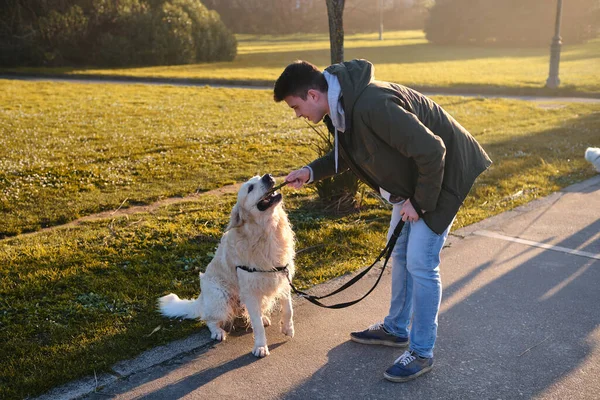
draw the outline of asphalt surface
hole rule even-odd
[[[381,376],[403,350],[357,344],[349,340],[349,332],[363,329],[387,315],[391,278],[387,271],[376,290],[361,303],[342,310],[320,309],[302,299],[295,299],[295,338],[289,339],[280,333],[276,324],[266,329],[271,355],[259,360],[251,354],[253,341],[252,332],[236,331],[223,343],[212,342],[206,331],[145,353],[136,359],[115,365],[112,373],[81,380],[53,390],[41,397],[45,399],[139,399],[338,399],[388,399],[392,398],[433,399],[600,399],[600,180],[598,176],[508,212],[453,232],[442,254],[442,277],[444,289],[435,354],[435,366],[431,372],[409,383],[390,383]],[[363,281],[336,297],[336,301],[353,300],[370,288],[376,273],[372,271]],[[327,293],[351,277],[342,277],[312,289],[312,293]]]

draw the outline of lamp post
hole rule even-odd
[[[379,0],[378,2],[379,10],[379,40],[383,40],[383,0]]]
[[[557,8],[555,26],[555,34],[552,41],[550,58],[549,75],[546,82],[546,87],[553,89],[557,88],[560,84],[559,73],[559,68],[560,54],[562,42],[561,40],[560,31],[562,8],[562,0],[557,0]]]

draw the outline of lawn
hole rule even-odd
[[[377,79],[393,81],[419,88],[428,88],[457,92],[493,93],[562,94],[576,93],[600,97],[600,38],[581,45],[562,44],[560,71],[561,86],[559,90],[543,90],[548,73],[549,47],[537,48],[506,48],[459,46],[439,46],[428,43],[422,31],[396,31],[385,33],[383,41],[378,40],[378,34],[360,34],[348,35],[345,39],[345,59],[364,58],[375,63]],[[21,72],[54,73],[73,75],[86,74],[109,76],[126,76],[202,80],[231,82],[272,84],[286,65],[297,59],[304,59],[324,68],[329,64],[329,37],[325,34],[296,34],[275,36],[257,35],[238,35],[238,54],[234,62],[154,67],[113,69],[81,68],[37,69],[16,69]]]
[[[260,172],[281,175],[313,158],[315,135],[282,104],[273,103],[270,91],[189,87],[0,81],[0,232],[0,330],[0,398],[20,398],[37,395],[71,379],[108,370],[113,363],[174,339],[183,337],[202,326],[200,322],[164,320],[154,311],[156,298],[171,291],[190,297],[198,294],[198,272],[205,269],[226,223],[235,195],[201,194]],[[436,97],[482,144],[495,163],[478,181],[456,221],[455,229],[509,209],[594,175],[592,167],[582,159],[586,146],[597,144],[600,121],[600,105],[536,103],[513,100],[452,97]],[[317,207],[313,191],[284,188],[285,202],[298,239],[297,282],[303,289],[364,266],[382,248],[389,212],[385,205],[367,193],[359,213],[343,216],[327,214]],[[60,224],[102,210],[109,210],[198,192],[196,200],[170,205],[151,212],[84,222],[79,225],[40,231],[41,227]]]
[[[113,208],[151,202],[160,198],[202,192],[244,179],[253,174],[268,171],[278,176],[309,159],[312,155],[307,125],[294,117],[285,107],[272,101],[272,95],[268,91],[133,85],[100,85],[6,81],[0,81],[0,209],[4,217],[0,223],[0,238],[70,221],[81,216]]]

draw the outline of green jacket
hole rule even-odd
[[[410,200],[417,211],[424,210],[422,217],[428,226],[438,234],[443,233],[455,216],[477,177],[491,165],[491,160],[475,139],[451,116],[437,104],[422,94],[401,85],[373,80],[374,66],[366,60],[353,60],[328,67],[326,71],[337,76],[341,86],[343,107],[345,112],[345,132],[338,134],[339,163],[337,174],[350,169],[363,181],[377,191],[382,188],[390,192],[392,196]],[[333,151],[309,164],[313,171],[313,179],[316,181],[336,174]],[[330,131],[334,131],[331,121],[327,115],[324,120]]]

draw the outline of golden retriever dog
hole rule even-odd
[[[233,323],[234,318],[247,314],[254,332],[254,346],[252,353],[257,357],[266,357],[269,353],[264,326],[270,325],[269,315],[278,298],[281,303],[281,332],[293,338],[294,332],[292,303],[288,278],[293,279],[294,271],[295,239],[287,215],[283,208],[281,193],[271,192],[275,182],[271,175],[260,176],[255,176],[243,184],[238,192],[237,201],[231,212],[230,222],[223,235],[214,257],[208,265],[205,273],[200,273],[200,296],[194,300],[183,300],[173,293],[159,298],[159,307],[162,314],[168,317],[199,318],[205,321],[213,339],[221,341],[226,337],[225,328]]]

